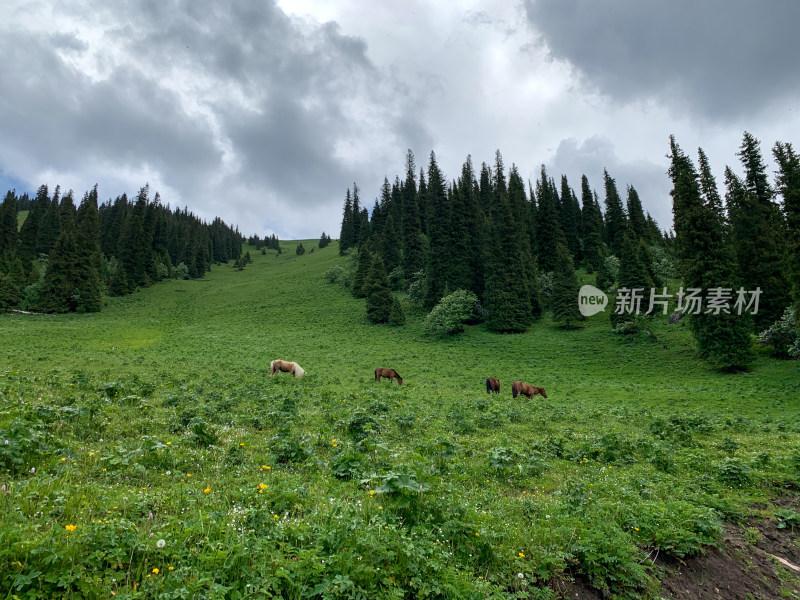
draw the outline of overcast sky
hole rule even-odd
[[[432,149],[448,179],[456,178],[468,153],[476,164],[493,162],[495,149],[526,178],[535,179],[542,163],[556,180],[563,172],[579,193],[581,173],[602,196],[602,172],[605,167],[621,189],[633,184],[647,209],[665,229],[672,223],[666,155],[670,133],[690,155],[702,145],[721,184],[725,164],[738,168],[736,153],[745,129],[761,140],[765,159],[776,139],[800,145],[800,70],[795,29],[800,21],[798,0],[669,0],[531,0],[503,3],[480,0],[435,3],[416,0],[288,0],[229,3],[207,0],[78,1],[3,0],[0,4],[0,190],[34,191],[41,183],[73,190],[79,198],[97,182],[101,200],[134,193],[146,183],[172,206],[185,206],[207,220],[217,215],[246,234],[276,234],[282,239],[317,238],[323,230],[338,238],[345,190],[358,182],[363,203],[371,208],[384,177],[403,173],[406,148],[414,151],[418,166],[426,166]]]

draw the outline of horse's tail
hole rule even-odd
[[[488,377],[486,380],[486,388],[487,394],[491,392],[491,389],[490,380]]]
[[[517,383],[515,382],[516,383],[512,384],[512,396],[513,398],[517,398],[519,392],[518,391]]]
[[[379,369],[376,369],[374,373],[374,376],[375,380],[379,380],[379,376],[378,373]]]
[[[276,361],[274,359],[270,364],[270,376],[274,375],[275,372],[274,367]]]

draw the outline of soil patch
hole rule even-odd
[[[768,518],[761,519],[752,517],[744,527],[727,525],[719,548],[708,548],[705,554],[684,560],[659,555],[654,562],[661,572],[657,574],[661,581],[660,597],[666,600],[757,600],[800,599],[800,528]],[[559,590],[565,600],[604,600],[602,594],[590,586],[588,581],[579,577]],[[780,498],[774,502],[776,507],[800,512],[800,495]]]

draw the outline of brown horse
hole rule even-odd
[[[380,381],[382,377],[383,378],[389,378],[391,384],[392,379],[397,379],[398,385],[402,385],[402,378],[394,369],[388,368],[377,368],[374,373],[376,381]]]
[[[292,373],[295,378],[303,377],[306,373],[297,363],[280,360],[273,360],[270,365],[270,376],[274,376],[277,372],[285,372]]]
[[[500,391],[500,383],[498,379],[494,378],[486,378],[486,387],[487,393],[492,393],[490,392],[499,393]]]
[[[543,387],[535,387],[520,381],[515,381],[512,385],[512,395],[514,399],[521,394],[526,396],[531,399],[537,394],[541,394],[544,398],[548,397]]]

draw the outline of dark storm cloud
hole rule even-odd
[[[69,49],[85,48],[77,38],[58,36],[40,36],[20,33],[0,36],[0,54],[6,58],[0,62],[0,78],[4,83],[4,93],[0,95],[0,128],[7,144],[13,144],[14,152],[24,153],[45,166],[63,170],[78,169],[100,162],[119,161],[131,166],[147,164],[164,169],[177,167],[185,175],[206,170],[218,160],[218,152],[210,142],[208,129],[182,114],[173,95],[160,87],[158,81],[135,69],[125,66],[117,68],[106,80],[95,80],[80,72],[63,60],[56,50],[64,47],[64,39],[73,39]],[[176,166],[175,156],[181,157]]]
[[[547,164],[549,174],[555,178],[563,174],[567,175],[569,183],[580,199],[581,175],[586,175],[592,188],[597,191],[601,205],[605,211],[605,198],[603,174],[604,169],[608,171],[609,176],[615,180],[617,188],[624,203],[627,197],[627,186],[635,187],[645,210],[656,220],[662,230],[672,229],[672,205],[669,193],[671,188],[666,172],[666,157],[663,164],[657,164],[646,160],[624,161],[617,156],[613,142],[604,136],[593,136],[580,143],[576,139],[569,138],[561,141],[554,155]]]
[[[415,90],[406,88],[391,72],[378,70],[369,60],[364,40],[342,34],[338,25],[288,17],[274,2],[224,4],[207,0],[157,0],[132,3],[69,5],[69,18],[88,23],[85,30],[74,33],[68,24],[60,31],[37,32],[21,28],[19,33],[0,36],[0,76],[5,92],[0,98],[0,157],[24,156],[31,172],[97,172],[100,164],[117,172],[149,173],[181,196],[167,200],[177,204],[190,203],[201,215],[248,221],[248,227],[263,232],[262,223],[253,223],[253,216],[289,203],[310,217],[322,204],[339,203],[344,191],[368,169],[382,179],[383,169],[376,166],[387,150],[429,144],[430,135],[407,114],[425,101]],[[263,216],[267,229],[282,227],[276,219]],[[299,216],[280,234],[297,233]],[[107,190],[114,194],[132,190]]]
[[[796,28],[800,18],[800,3],[795,0],[772,0],[761,2],[746,0],[674,0],[663,2],[649,2],[625,0],[524,0],[528,19],[553,57],[571,63],[588,84],[621,103],[639,100],[653,101],[671,107],[675,112],[686,111],[712,119],[731,119],[766,109],[800,92],[800,65],[797,60]]]

